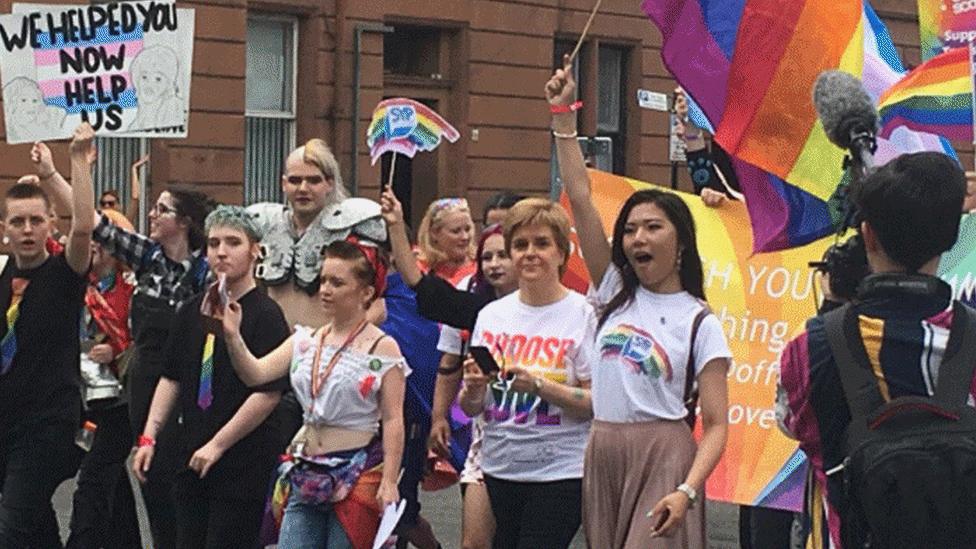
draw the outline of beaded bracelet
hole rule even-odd
[[[137,440],[137,447],[141,448],[146,447],[153,447],[156,445],[156,441],[151,437],[144,435],[140,435]]]

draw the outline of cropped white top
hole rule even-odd
[[[312,396],[312,366],[318,341],[314,329],[297,325],[293,340],[293,352],[290,370],[290,378],[296,397],[303,409],[305,424],[326,425],[359,431],[378,432],[381,413],[379,406],[380,390],[384,374],[394,367],[402,367],[405,377],[412,371],[402,357],[380,356],[347,349],[342,352],[330,375],[323,383],[317,397]],[[321,353],[319,369],[323,372],[337,350],[337,346],[325,345]]]

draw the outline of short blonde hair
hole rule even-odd
[[[431,233],[439,227],[447,213],[457,212],[466,214],[473,221],[468,203],[465,198],[442,198],[432,202],[428,207],[419,227],[417,240],[421,260],[426,263],[428,268],[432,270],[438,265],[448,261],[449,259],[446,253],[434,245]],[[474,259],[477,245],[473,237],[468,252],[468,259]]]
[[[513,235],[519,229],[530,226],[536,226],[549,227],[552,231],[556,245],[563,252],[564,261],[560,269],[560,275],[564,274],[568,264],[568,260],[571,253],[571,245],[570,240],[571,224],[565,210],[560,204],[544,198],[527,198],[518,202],[509,210],[503,223],[503,233],[506,251],[510,254]]]
[[[335,156],[325,141],[318,138],[313,138],[306,142],[300,149],[296,149],[293,154],[300,152],[302,161],[315,167],[325,176],[333,180],[333,187],[329,197],[329,203],[338,203],[350,197],[349,193],[343,182],[339,164]]]

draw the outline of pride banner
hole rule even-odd
[[[704,282],[709,304],[723,325],[734,359],[729,372],[729,439],[723,458],[708,481],[707,496],[712,500],[793,510],[801,509],[807,460],[795,443],[781,434],[776,425],[774,403],[779,368],[778,357],[783,347],[814,313],[818,290],[808,262],[820,259],[832,239],[823,239],[807,245],[785,251],[753,255],[751,227],[745,205],[740,202],[727,202],[717,209],[707,208],[696,195],[677,193],[688,203],[696,222],[699,249],[703,260]],[[608,235],[624,201],[636,190],[650,188],[654,185],[602,172],[591,171],[593,196]],[[589,280],[582,257],[574,252],[564,280],[578,290],[585,291]],[[568,211],[568,200],[564,195],[562,200]]]
[[[964,47],[976,37],[976,0],[918,0],[922,60],[925,61],[951,48]]]
[[[793,510],[801,510],[807,463],[805,455],[777,429],[774,413],[775,390],[779,376],[779,351],[803,327],[806,319],[814,315],[820,289],[807,262],[820,259],[834,239],[828,238],[785,251],[752,255],[752,236],[746,206],[740,202],[727,202],[717,209],[707,208],[696,195],[678,193],[687,203],[695,219],[699,250],[703,260],[704,281],[708,303],[721,322],[734,357],[728,376],[729,388],[729,438],[723,458],[707,482],[708,499],[733,503]],[[952,285],[955,296],[971,306],[976,304],[976,215],[962,216],[958,243],[944,255],[939,270],[939,276]],[[648,183],[591,170],[592,195],[608,235],[624,201],[636,190],[655,187]],[[574,232],[574,249],[563,281],[578,291],[585,292],[589,281]],[[568,198],[563,193],[562,203],[569,212]]]

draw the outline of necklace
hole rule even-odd
[[[320,332],[315,353],[314,354],[312,366],[312,377],[311,392],[313,399],[317,397],[321,390],[322,386],[331,374],[341,355],[351,343],[366,327],[367,322],[364,318],[360,323],[350,334],[333,355],[326,366],[325,372],[320,375],[320,362],[325,339],[330,332],[332,328],[331,324]]]

